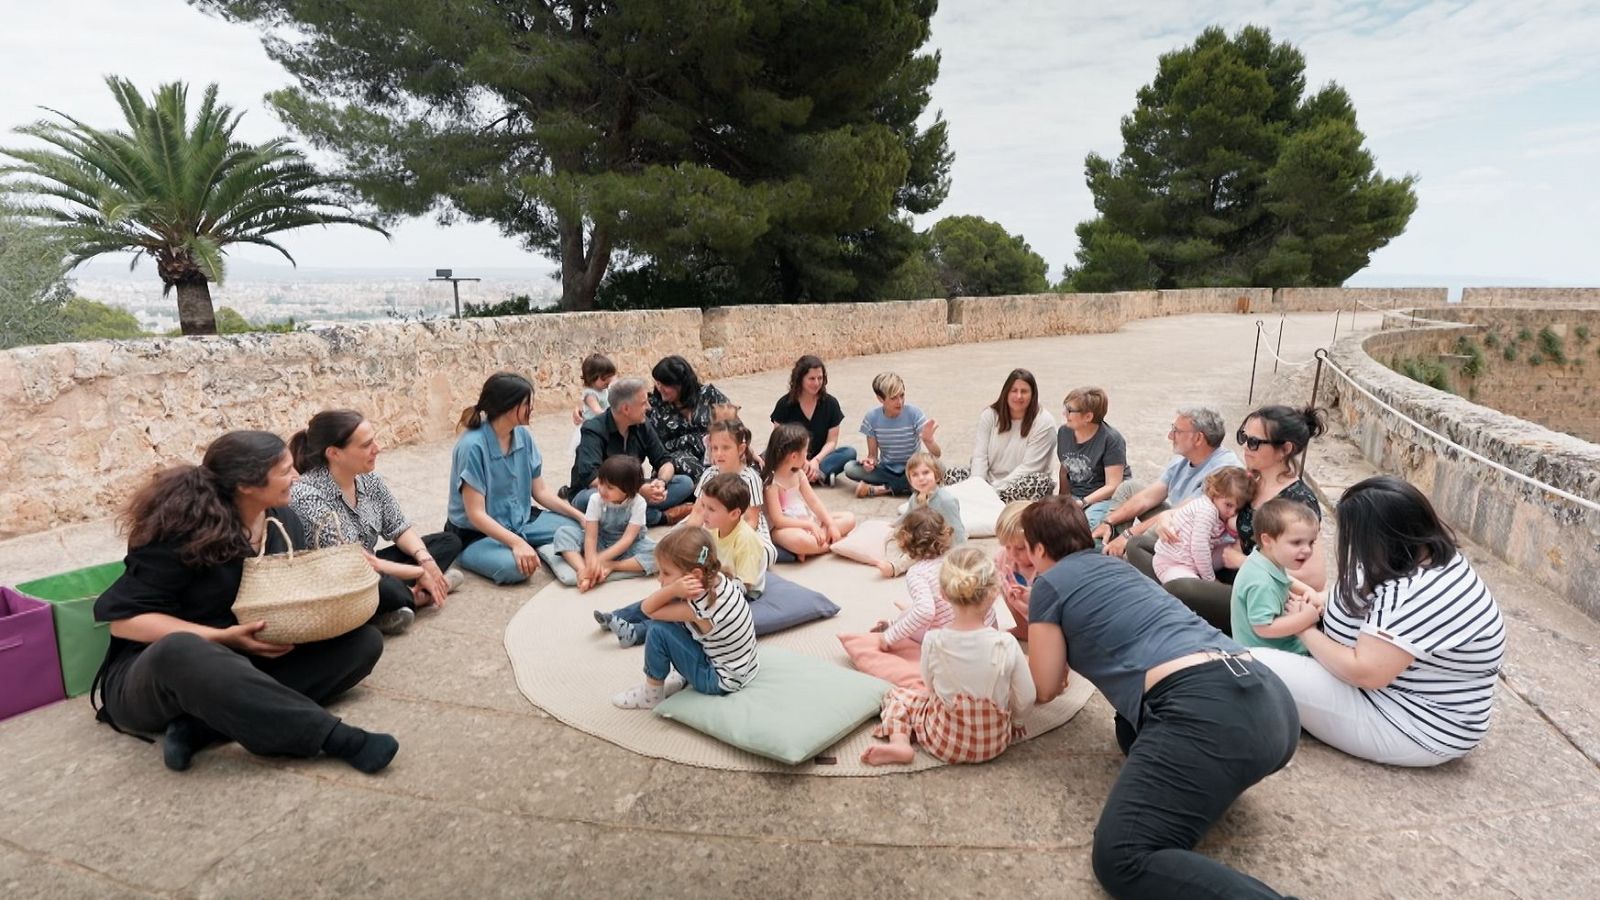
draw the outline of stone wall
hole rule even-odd
[[[1295,312],[1337,309],[1355,310],[1431,307],[1445,306],[1448,301],[1448,288],[1282,288],[1275,291],[1270,310],[1277,312]]]
[[[1334,407],[1345,428],[1371,462],[1412,482],[1428,494],[1448,523],[1595,617],[1600,618],[1600,599],[1593,587],[1600,579],[1600,511],[1534,486],[1426,435],[1357,389],[1356,385],[1418,423],[1488,459],[1593,503],[1600,500],[1600,447],[1415,382],[1377,362],[1398,355],[1437,350],[1441,341],[1453,342],[1460,335],[1481,333],[1481,329],[1445,327],[1399,329],[1338,341],[1329,356],[1350,380],[1332,372],[1324,377],[1322,401]]]
[[[1600,310],[1540,308],[1458,308],[1426,311],[1429,320],[1472,323],[1480,327],[1467,330],[1438,328],[1418,329],[1415,321],[1399,313],[1386,320],[1386,326],[1412,331],[1413,338],[1390,338],[1388,355],[1376,356],[1391,368],[1406,361],[1438,365],[1448,391],[1491,408],[1588,441],[1600,441],[1600,405],[1593,401],[1600,393]],[[1462,353],[1478,355],[1472,366]]]
[[[338,326],[288,334],[98,342],[17,349],[0,353],[0,465],[8,476],[0,488],[0,539],[106,515],[156,468],[194,457],[217,433],[234,428],[265,428],[289,435],[320,409],[338,404],[358,408],[384,423],[386,437],[398,444],[444,439],[487,375],[503,368],[529,374],[538,384],[537,408],[544,413],[567,407],[579,393],[578,362],[591,351],[605,351],[627,372],[645,373],[663,355],[682,354],[708,379],[787,367],[806,351],[833,358],[960,343],[1115,330],[1130,320],[1158,316],[1248,311],[1342,309],[1371,291],[1302,292],[1249,288],[933,300],[874,304],[772,305],[712,309],[539,315],[513,318]]]
[[[1466,306],[1511,307],[1520,306],[1576,307],[1600,307],[1600,288],[1526,287],[1490,287],[1474,288],[1470,287],[1463,290],[1461,305]]]

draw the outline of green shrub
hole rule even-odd
[[[1448,376],[1444,366],[1436,361],[1415,358],[1397,359],[1394,369],[1399,373],[1415,381],[1442,391],[1450,391]]]
[[[81,297],[72,297],[62,308],[61,317],[71,340],[120,339],[130,339],[148,336],[134,315],[124,309]]]
[[[529,295],[521,294],[496,302],[475,303],[467,302],[462,305],[462,318],[491,317],[526,315],[542,311],[541,307],[536,307]]]
[[[1501,339],[1497,333],[1491,332],[1485,335],[1484,341],[1485,345],[1491,348],[1499,347]]]
[[[1528,341],[1532,339],[1532,333],[1530,329],[1525,326],[1518,331],[1516,338],[1517,341],[1522,342]]]
[[[1540,330],[1538,337],[1539,346],[1542,354],[1558,365],[1566,362],[1562,338],[1551,328],[1547,326]]]
[[[1454,350],[1457,355],[1467,357],[1461,367],[1461,374],[1468,378],[1475,378],[1483,372],[1485,365],[1485,359],[1482,350],[1469,337],[1462,335],[1457,339]]]
[[[1530,366],[1540,366],[1544,361],[1544,357],[1538,353],[1534,353],[1528,357],[1527,361]]]
[[[1505,360],[1514,362],[1517,358],[1517,349],[1515,343],[1508,343],[1504,346],[1502,354]]]
[[[1587,343],[1590,338],[1590,331],[1588,327],[1583,325],[1579,325],[1574,329],[1574,333],[1579,343]]]

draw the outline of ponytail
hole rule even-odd
[[[457,431],[473,429],[510,411],[531,399],[534,393],[534,387],[528,379],[516,373],[501,371],[490,376],[482,386],[478,400],[474,405],[463,409],[457,421]]]
[[[735,417],[711,422],[707,429],[707,438],[716,433],[726,433],[734,440],[736,444],[744,447],[742,461],[747,467],[755,468],[758,472],[762,470],[761,462],[750,447],[753,437],[749,428],[744,425],[740,419]]]
[[[200,466],[186,465],[164,470],[133,495],[119,517],[119,526],[127,533],[130,549],[165,541],[180,542],[179,557],[186,566],[199,567],[218,565],[246,555],[250,549],[234,501],[238,487],[264,485],[287,448],[279,436],[263,431],[240,431],[227,433],[209,445]]]
[[[1274,441],[1291,444],[1295,449],[1285,458],[1291,472],[1296,478],[1303,476],[1302,466],[1305,452],[1311,440],[1326,433],[1327,427],[1325,415],[1322,410],[1312,405],[1297,409],[1286,405],[1272,405],[1260,408],[1246,416],[1245,422],[1254,417],[1261,421],[1268,438]]]
[[[347,409],[321,411],[311,419],[306,429],[296,432],[290,439],[288,446],[296,468],[299,472],[304,473],[328,466],[326,451],[330,448],[344,448],[349,442],[355,431],[365,420],[360,412]]]

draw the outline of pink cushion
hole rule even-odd
[[[890,520],[880,519],[869,519],[859,522],[855,529],[842,540],[832,545],[831,550],[834,554],[855,561],[874,566],[887,558],[885,544],[892,532],[893,524]]]
[[[903,642],[887,652],[880,648],[880,635],[875,633],[863,634],[839,634],[838,638],[855,668],[863,673],[880,678],[899,687],[926,689],[920,673],[921,645],[913,642]]]

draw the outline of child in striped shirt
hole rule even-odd
[[[1243,468],[1225,466],[1210,473],[1203,482],[1204,498],[1195,498],[1179,507],[1172,517],[1170,527],[1176,539],[1158,541],[1152,568],[1162,584],[1181,578],[1191,578],[1213,582],[1217,581],[1215,570],[1220,565],[1222,550],[1230,540],[1230,521],[1241,507],[1251,503],[1256,486]]]
[[[943,454],[934,436],[938,423],[907,402],[904,381],[896,373],[886,372],[874,377],[873,389],[881,404],[879,408],[871,410],[864,416],[860,430],[867,438],[867,453],[863,458],[846,466],[845,474],[857,483],[856,495],[863,498],[892,494],[904,496],[913,492],[905,474],[906,461],[923,446],[936,457]]]
[[[924,506],[911,511],[901,520],[896,539],[902,551],[914,561],[906,572],[906,586],[912,602],[894,622],[879,621],[872,631],[880,632],[880,647],[887,651],[893,644],[908,640],[920,643],[928,630],[948,626],[954,617],[954,611],[940,591],[939,574],[944,555],[951,549],[951,530],[938,510]],[[985,614],[985,622],[991,627],[997,627],[998,621],[991,603]]]
[[[644,642],[644,682],[612,697],[613,704],[624,709],[651,709],[672,692],[687,686],[705,695],[723,695],[740,690],[755,678],[759,670],[753,616],[739,580],[724,575],[710,534],[702,528],[674,530],[655,548],[662,588],[643,600],[642,611],[651,621]]]

